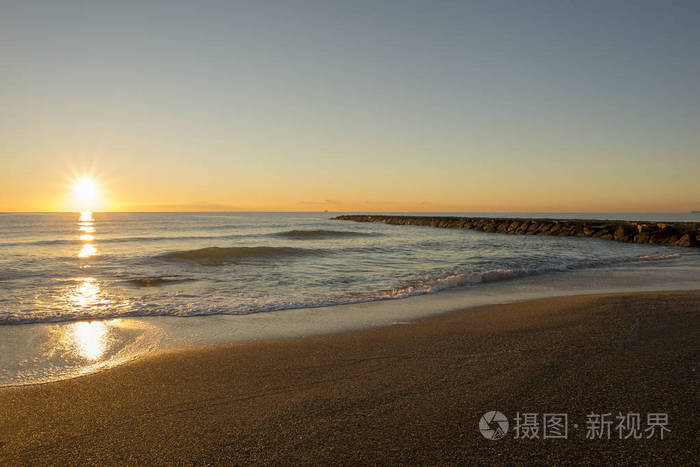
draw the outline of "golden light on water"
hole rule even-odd
[[[78,253],[78,257],[81,258],[88,258],[92,256],[96,255],[97,251],[94,245],[92,244],[84,244],[81,248],[80,252]]]
[[[93,321],[91,322],[77,322],[66,326],[60,338],[61,347],[68,349],[72,353],[89,360],[98,360],[106,351],[108,347],[109,327],[105,321]],[[67,293],[66,297],[71,305],[78,308],[88,308],[100,305],[104,301],[99,283],[95,278],[89,277],[75,279],[79,283]]]
[[[77,256],[82,259],[89,258],[97,254],[97,249],[93,243],[95,237],[91,234],[95,232],[95,224],[92,212],[88,211],[81,212],[78,224],[78,228],[79,232],[84,232],[79,237],[83,243]]]
[[[74,349],[75,353],[84,358],[90,360],[97,360],[104,354],[108,347],[109,327],[102,321],[93,321],[91,322],[80,322],[74,323],[68,326],[64,335],[65,343]]]
[[[73,289],[68,297],[71,302],[75,305],[83,307],[90,306],[97,303],[100,298],[100,288],[98,282],[93,278],[90,277],[86,278],[81,278],[77,280],[81,283],[74,289]]]

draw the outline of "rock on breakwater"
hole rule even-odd
[[[591,237],[626,242],[660,245],[670,245],[700,248],[700,222],[648,222],[568,219],[460,217],[426,216],[353,215],[341,215],[333,219],[360,222],[379,222],[396,225],[410,225],[475,230],[479,231],[512,234]]]

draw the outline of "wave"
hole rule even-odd
[[[560,272],[628,264],[638,262],[655,261],[679,258],[680,253],[665,254],[618,258],[602,260],[583,260],[554,263],[542,264],[529,267],[525,266],[518,268],[498,268],[477,272],[458,273],[443,275],[437,277],[412,281],[403,286],[375,293],[375,299],[401,298],[432,293],[447,289],[484,283],[507,280],[528,276],[544,274],[554,272]]]
[[[9,242],[0,243],[0,247],[25,246],[38,246],[61,245],[65,245],[78,244],[82,243],[80,240],[76,239],[74,240],[51,240],[31,241]]]
[[[267,259],[283,257],[292,257],[323,253],[323,250],[315,250],[285,247],[256,246],[258,247],[210,247],[192,250],[179,251],[163,254],[158,257],[169,260],[179,260],[192,261],[207,266],[216,266],[224,264],[235,263],[248,259]]]
[[[195,279],[180,279],[168,277],[160,276],[154,277],[142,277],[129,279],[123,282],[133,285],[141,287],[155,287],[186,282],[194,280]]]
[[[178,293],[173,296],[191,299],[181,303],[169,301],[158,305],[131,300],[128,309],[118,309],[114,307],[103,308],[93,315],[86,316],[82,310],[60,315],[41,313],[16,314],[4,311],[0,306],[0,325],[15,324],[60,322],[93,319],[106,319],[122,317],[171,316],[240,315],[300,308],[312,308],[407,298],[413,296],[430,294],[452,288],[477,286],[481,283],[510,280],[528,276],[542,275],[560,271],[569,271],[637,263],[660,262],[688,256],[687,252],[594,260],[565,260],[558,263],[534,264],[530,266],[496,267],[479,271],[447,271],[425,272],[423,277],[406,280],[392,288],[379,288],[369,292],[351,292],[325,296],[309,297],[292,296],[260,301],[253,297],[235,297],[215,303],[207,301],[212,296]],[[177,260],[193,261],[206,265],[225,264],[247,258],[273,258],[314,254],[325,251],[293,248],[259,247],[238,247],[224,248],[212,247],[201,249],[169,253],[163,256]],[[132,277],[121,281],[142,287],[156,287],[195,279],[175,276]]]
[[[672,253],[670,254],[649,255],[641,256],[638,259],[647,261],[652,260],[661,260],[665,259],[678,258],[681,256],[680,253]]]
[[[174,241],[191,240],[206,240],[229,239],[261,236],[258,234],[230,234],[226,235],[206,235],[202,236],[198,235],[180,236],[152,236],[128,237],[96,238],[95,242],[101,244],[119,243],[140,242]],[[0,247],[29,246],[75,245],[86,243],[79,239],[58,239],[56,240],[49,240],[27,241],[0,243]]]
[[[361,232],[347,231],[321,230],[292,230],[290,231],[280,232],[273,234],[274,236],[294,239],[322,239],[331,238],[354,237],[363,237],[374,236],[378,234]]]
[[[95,238],[95,242],[101,244],[140,242],[175,241],[192,240],[215,240],[230,239],[253,238],[257,237],[270,236],[293,239],[320,239],[329,238],[368,237],[382,235],[377,233],[369,233],[346,231],[318,230],[290,230],[292,231],[279,232],[271,234],[245,234],[239,233],[235,234],[215,235],[149,236]],[[63,239],[9,242],[0,242],[0,247],[34,246],[79,245],[85,242],[77,238],[71,239]]]

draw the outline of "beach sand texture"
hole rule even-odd
[[[377,329],[320,337],[168,351],[86,377],[47,384],[0,390],[0,464],[127,463],[453,463],[481,463],[566,462],[686,464],[697,462],[698,371],[700,292],[665,292],[564,297],[471,309],[421,321]],[[516,412],[563,412],[569,415],[569,440],[515,440],[512,432],[500,441],[485,440],[478,431],[479,417],[489,410],[499,410],[512,419]],[[589,413],[668,412],[670,431],[664,439],[620,440],[586,440],[585,417]]]

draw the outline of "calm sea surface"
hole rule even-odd
[[[457,287],[478,287],[483,283],[571,270],[604,267],[617,264],[645,264],[698,253],[688,249],[634,244],[581,238],[518,236],[424,227],[343,222],[330,219],[334,213],[91,213],[62,214],[0,214],[0,324],[56,322],[132,316],[242,314],[399,298]],[[610,214],[590,213],[582,214],[545,214],[538,217],[635,219],[640,220],[700,220],[700,215]],[[532,213],[520,213],[520,217],[538,216]]]

